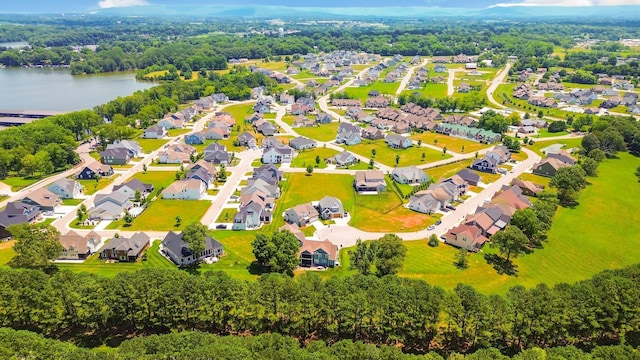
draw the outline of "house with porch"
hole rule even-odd
[[[200,253],[196,254],[190,249],[188,244],[182,239],[182,233],[176,233],[171,230],[164,238],[162,242],[162,252],[166,255],[178,266],[187,266],[208,257],[214,257],[219,259],[224,253],[223,245],[213,238],[207,235],[205,239],[205,247]]]
[[[113,238],[105,245],[100,249],[100,258],[102,259],[115,260],[121,262],[136,262],[142,255],[144,251],[150,244],[150,238],[143,232],[138,232],[129,238],[123,237]]]

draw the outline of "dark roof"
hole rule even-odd
[[[153,187],[154,188],[152,184],[146,184],[135,178],[127,182],[120,185],[118,185],[114,186],[113,190],[116,191],[125,186],[129,187],[130,188],[135,191],[146,192],[148,192],[153,191]]]
[[[470,170],[466,168],[461,170],[456,174],[459,176],[464,180],[468,182],[470,181],[473,182],[479,182],[480,180],[480,175],[477,174]]]
[[[182,238],[182,233],[169,232],[165,237],[163,241],[163,246],[178,256],[187,257],[192,255],[192,251],[189,248],[187,244]],[[216,240],[207,235],[205,242],[205,250],[212,249],[221,248],[224,246]]]

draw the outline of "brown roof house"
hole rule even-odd
[[[45,188],[41,188],[26,196],[20,201],[26,204],[37,206],[44,212],[54,212],[60,205],[62,200],[60,196],[53,193]]]
[[[534,165],[532,173],[538,175],[548,177],[553,177],[560,168],[571,166],[571,165],[564,162],[555,158],[548,158],[542,160]]]
[[[377,193],[382,192],[386,190],[386,184],[382,170],[368,170],[366,171],[356,171],[355,176],[354,184],[354,188],[360,193]]]
[[[319,214],[316,208],[310,203],[305,203],[286,210],[284,214],[285,221],[292,224],[296,224],[301,227],[305,226],[319,219]]]
[[[72,230],[63,235],[60,235],[59,240],[63,248],[62,255],[57,259],[66,260],[83,260],[98,250],[102,244],[102,237],[94,231],[92,231],[85,235],[81,235]]]
[[[479,228],[469,225],[460,225],[451,229],[445,236],[445,241],[454,246],[476,252],[480,250],[484,244],[488,239],[484,236]]]
[[[143,232],[139,232],[134,234],[131,238],[126,238],[122,237],[116,238],[112,238],[107,244],[102,247],[100,257],[102,259],[116,260],[123,262],[136,262],[150,243],[150,238]]]
[[[338,246],[333,244],[328,240],[321,241],[307,240],[301,241],[301,246],[299,251],[300,265],[304,267],[320,266],[327,267],[332,267],[339,265],[338,256],[339,251]]]

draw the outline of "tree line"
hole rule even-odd
[[[621,270],[604,271],[591,279],[572,284],[559,284],[552,287],[542,284],[530,289],[519,286],[511,287],[505,295],[484,295],[468,285],[459,284],[450,292],[422,281],[392,276],[377,277],[359,275],[322,280],[316,273],[306,273],[295,278],[278,274],[264,275],[254,282],[237,280],[220,271],[193,275],[176,269],[149,269],[121,273],[112,278],[86,273],[75,273],[65,270],[48,275],[40,271],[23,269],[0,269],[0,326],[36,331],[52,337],[103,340],[115,335],[156,334],[173,331],[194,330],[220,335],[252,335],[276,333],[292,337],[303,343],[320,339],[331,345],[346,340],[403,348],[403,352],[423,354],[431,351],[467,353],[486,348],[495,348],[503,353],[512,355],[529,348],[573,345],[585,349],[611,344],[640,345],[640,264]]]

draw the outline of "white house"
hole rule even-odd
[[[207,189],[206,184],[196,179],[186,179],[182,180],[178,180],[165,189],[162,193],[164,199],[198,200],[202,198],[205,193]]]
[[[294,156],[294,150],[286,145],[285,147],[272,147],[264,150],[262,158],[262,162],[266,164],[281,163],[290,163]]]
[[[77,198],[81,196],[83,189],[81,184],[77,181],[65,178],[63,178],[56,181],[49,186],[48,190],[64,199],[70,199]]]

